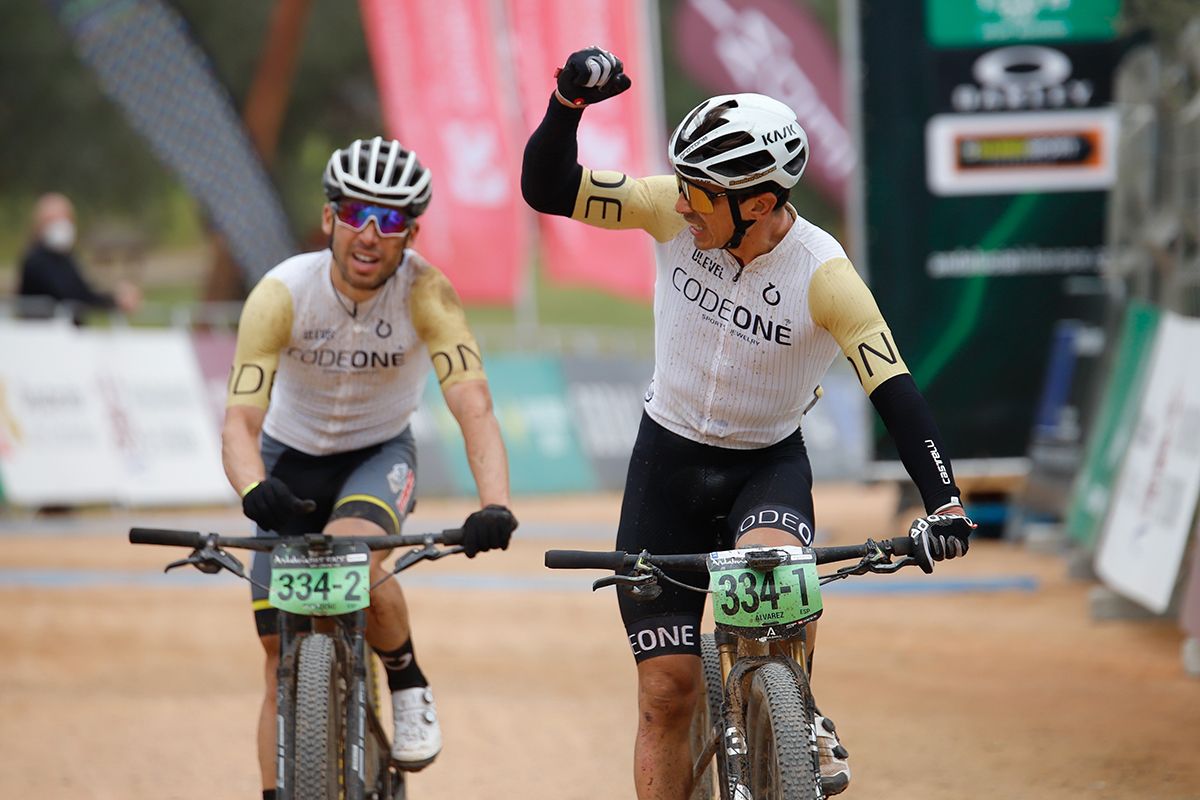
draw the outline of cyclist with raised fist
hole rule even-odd
[[[661,555],[722,550],[732,546],[812,544],[815,527],[811,471],[800,427],[802,415],[817,394],[819,382],[839,352],[848,358],[894,441],[930,515],[915,533],[935,561],[965,555],[974,524],[965,516],[943,439],[869,290],[834,237],[799,216],[787,199],[809,162],[809,139],[792,109],[759,93],[710,97],[687,114],[671,136],[667,154],[675,174],[639,178],[582,166],[577,159],[577,130],[587,106],[617,96],[632,85],[619,58],[596,46],[573,53],[560,70],[545,116],[526,144],[522,176],[522,194],[533,209],[606,229],[641,228],[658,241],[655,293],[655,365],[626,483],[615,549]],[[705,596],[665,584],[659,597],[645,602],[619,592],[620,610],[637,662],[639,711],[634,770],[638,798],[684,798],[691,779],[689,730],[693,707],[703,694],[699,628]],[[825,793],[843,792],[850,779],[847,755],[830,720],[818,713],[816,731]],[[638,636],[665,626],[683,632],[677,637]]]
[[[481,506],[463,524],[466,555],[507,546],[517,523],[511,512],[507,460],[478,346],[467,324],[459,297],[444,274],[412,248],[431,195],[431,173],[395,140],[359,140],[331,154],[322,179],[326,198],[321,222],[329,247],[290,258],[269,271],[249,294],[241,316],[223,430],[223,467],[260,535],[323,531],[336,535],[396,534],[413,505],[417,457],[410,424],[432,367],[446,404],[460,426]],[[395,719],[393,758],[407,769],[420,769],[438,756],[442,739],[432,693],[414,655],[407,608],[398,582],[389,579],[372,591],[366,638],[385,663]],[[265,798],[274,798],[276,668],[279,658],[277,613],[267,603],[265,590],[253,589],[256,624],[266,655],[266,684],[257,742]],[[269,584],[269,559],[257,553],[252,573],[260,584]],[[387,576],[381,552],[372,562],[372,583]]]

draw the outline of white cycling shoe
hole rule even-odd
[[[432,693],[428,687],[416,687],[392,692],[392,703],[395,727],[391,758],[404,770],[417,771],[431,764],[442,748],[442,736]]]

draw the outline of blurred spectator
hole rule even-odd
[[[128,314],[134,311],[141,305],[142,293],[136,286],[126,281],[118,281],[112,293],[98,292],[84,279],[73,253],[76,237],[75,213],[73,203],[60,193],[49,193],[41,196],[35,204],[32,217],[33,240],[23,259],[18,293],[22,299],[22,316],[50,316],[54,310],[51,303],[68,303],[77,324],[81,321],[82,312],[89,308],[116,309]],[[30,298],[43,298],[44,307]]]

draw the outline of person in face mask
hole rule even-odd
[[[23,259],[18,294],[22,297],[48,298],[57,303],[69,303],[78,324],[82,310],[90,308],[115,309],[128,314],[134,311],[141,305],[141,292],[136,286],[125,281],[118,282],[112,293],[96,291],[84,278],[72,253],[76,242],[75,210],[71,201],[63,194],[49,193],[38,198],[33,211],[33,241]],[[26,316],[46,316],[37,312],[43,308],[30,302],[24,309]]]

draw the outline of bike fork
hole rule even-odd
[[[295,762],[295,730],[287,722],[289,711],[294,708],[296,663],[298,652],[295,619],[292,615],[280,613],[279,662],[276,675],[277,683],[276,708],[276,800],[293,800],[292,776],[288,767]]]
[[[365,631],[365,611],[359,610],[346,619],[339,619],[339,623],[343,625],[349,642],[348,668],[346,672],[346,723],[345,756],[347,760],[344,771],[346,800],[363,800],[366,792],[367,770],[366,760],[367,670]]]

